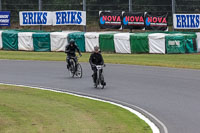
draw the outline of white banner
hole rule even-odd
[[[73,11],[57,11],[53,12],[45,11],[25,11],[19,12],[20,25],[22,26],[39,25],[86,25],[86,12],[84,11],[77,11],[71,10]]]
[[[46,11],[21,11],[23,12],[19,12],[20,25],[23,26],[38,25],[52,25],[53,23],[53,19],[52,21],[53,17],[51,16],[53,16],[52,12]]]
[[[173,25],[175,29],[200,29],[200,14],[173,14]]]
[[[85,11],[81,11],[70,10],[66,11],[59,11],[53,12],[54,16],[53,23],[53,25],[86,25],[86,13]]]

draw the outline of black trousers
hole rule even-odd
[[[75,56],[67,56],[66,59],[67,64],[70,68],[71,64],[70,63],[70,59],[73,59],[75,63],[75,68],[77,65],[77,57]]]

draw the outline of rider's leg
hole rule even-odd
[[[66,57],[67,66],[68,70],[70,67],[70,57]]]
[[[77,62],[78,62],[77,58],[74,58],[75,66],[75,71],[77,71]]]
[[[96,83],[97,75],[97,71],[96,67],[94,67],[92,68],[93,72],[93,76],[92,74],[93,80],[93,82]]]

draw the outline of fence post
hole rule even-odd
[[[40,12],[41,10],[42,12],[42,0],[38,0],[38,4],[39,8],[38,6]],[[40,30],[42,30],[42,25],[40,25]]]
[[[83,11],[86,11],[86,0],[83,0]],[[86,29],[86,25],[83,27],[83,31],[86,32],[87,28]],[[86,24],[87,22],[87,17],[86,18]],[[87,16],[87,14],[85,15]]]
[[[0,11],[2,11],[2,1],[0,0]],[[2,26],[0,26],[0,29],[2,29]]]
[[[132,0],[129,0],[129,12],[132,12]]]
[[[2,1],[0,0],[0,11],[2,11]]]
[[[129,0],[129,12],[132,12],[132,0]],[[132,29],[130,29],[131,34],[132,33]]]
[[[174,27],[173,23],[174,19],[173,18],[173,13],[174,15],[176,11],[175,10],[175,0],[172,0],[172,26],[173,24],[172,29],[174,32]]]

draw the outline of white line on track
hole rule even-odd
[[[9,83],[0,83],[2,85],[7,85],[23,87],[27,87],[36,89],[52,91],[52,92],[63,93],[71,95],[89,99],[103,102],[112,104],[118,106],[127,110],[136,115],[141,119],[145,121],[150,127],[151,128],[153,133],[160,133],[160,130],[159,129],[154,123],[141,113],[129,107],[125,106],[124,105],[113,102],[111,101],[117,101],[115,100],[111,100],[110,98],[110,101],[106,100],[103,100],[98,98],[94,98],[95,96],[94,97],[86,96],[80,94],[76,94],[76,92],[67,92],[67,91],[65,92],[58,89],[58,90],[51,89],[49,88],[37,87],[26,85],[21,85]],[[141,110],[150,116],[155,120],[163,127],[164,133],[168,133],[168,131],[165,125],[154,116],[149,113],[146,111],[136,106],[133,107],[135,107],[140,110]],[[125,103],[126,105],[130,105],[126,103]],[[121,103],[123,103],[123,102],[118,101]],[[132,104],[131,106],[133,106]]]

